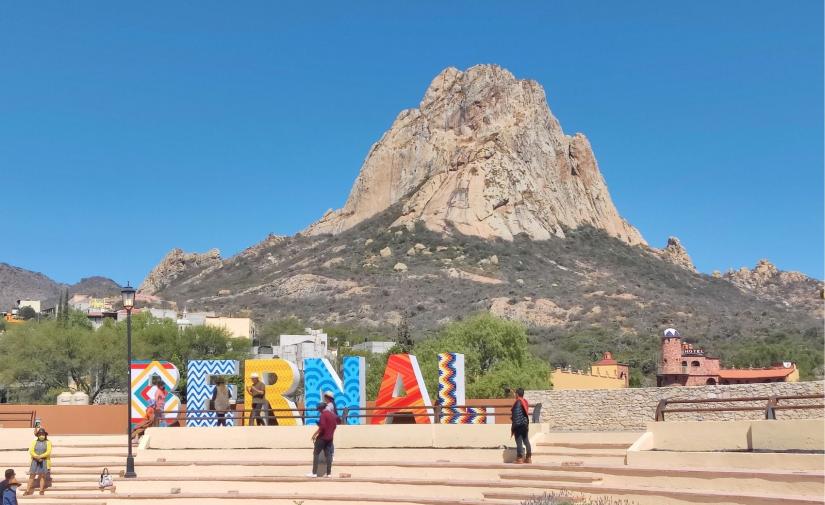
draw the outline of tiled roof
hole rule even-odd
[[[784,378],[792,373],[795,368],[783,368],[751,369],[721,369],[719,372],[719,377],[723,379],[756,379],[779,378]]]

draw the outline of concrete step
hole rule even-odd
[[[471,488],[540,488],[545,485],[545,481],[550,480],[560,482],[565,480],[565,476],[561,476],[557,479],[538,479],[542,482],[535,482],[529,479],[518,481],[514,478],[498,480],[483,479],[433,478],[373,477],[354,476],[341,478],[335,472],[331,480],[339,484],[375,484],[413,486],[432,486],[439,487],[443,486]],[[293,476],[278,476],[230,477],[226,478],[216,477],[183,476],[179,477],[138,477],[134,479],[124,479],[118,482],[124,487],[131,482],[164,482],[177,485],[189,483],[213,482],[226,482],[233,486],[242,483],[282,483],[315,482],[315,478],[304,476]],[[581,482],[581,477],[579,475],[574,481]],[[593,482],[593,479],[587,479],[586,482]]]
[[[555,486],[547,482],[546,489],[571,491],[595,495],[620,495],[631,500],[635,497],[667,497],[697,503],[717,504],[722,503],[735,503],[745,505],[821,505],[825,504],[825,498],[817,497],[786,495],[776,495],[756,493],[735,493],[715,491],[702,491],[680,490],[664,488],[622,486],[600,486],[579,484]],[[535,497],[534,493],[519,491],[483,491],[484,498],[501,499],[507,499],[523,501]]]
[[[617,442],[540,442],[534,445],[541,447],[563,448],[576,449],[615,449],[626,450],[632,445],[631,443]]]
[[[624,458],[626,455],[626,449],[606,448],[592,448],[586,449],[562,447],[551,447],[542,446],[537,448],[533,452],[534,456],[540,455],[553,456],[578,457],[619,457]]]
[[[569,482],[578,482],[593,483],[603,481],[602,477],[596,474],[580,474],[560,472],[529,472],[507,473],[503,472],[499,474],[500,478],[506,480],[544,481]]]
[[[111,499],[118,500],[166,500],[173,499],[178,500],[195,499],[206,500],[215,499],[236,501],[241,500],[289,500],[293,503],[303,501],[315,501],[337,503],[383,503],[429,505],[490,505],[490,500],[458,498],[438,498],[407,496],[381,495],[358,493],[350,495],[343,495],[336,493],[278,493],[264,492],[260,493],[240,492],[210,493],[156,493],[115,493]],[[82,494],[60,494],[54,493],[47,497],[53,500],[70,500],[73,505],[77,504],[77,500],[95,500],[99,496]],[[37,498],[25,497],[26,502],[30,499],[40,505],[42,504]],[[498,503],[507,503],[500,499]],[[93,502],[98,505],[102,502]]]
[[[50,494],[53,492],[80,491],[102,491],[97,485],[89,485],[65,484],[53,483],[53,487],[47,488],[46,492]],[[116,486],[105,488],[103,491],[115,492]],[[20,488],[21,492],[25,492],[26,488],[26,485],[21,485]],[[35,483],[35,493],[40,489]]]

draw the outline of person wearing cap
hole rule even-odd
[[[5,480],[0,483],[0,500],[2,500],[2,505],[18,505],[17,496],[17,487],[21,484],[16,480],[14,469],[7,469],[5,472]]]
[[[265,387],[264,382],[260,381],[258,373],[252,373],[250,376],[252,383],[246,390],[252,397],[252,412],[251,412],[248,425],[267,425],[266,421],[261,414],[261,410],[265,407]]]
[[[334,415],[336,420],[336,424],[341,424],[341,419],[339,415],[335,403],[334,394],[330,389],[323,394],[323,400],[326,404],[325,410],[330,412]],[[334,444],[330,444],[330,453],[334,458]]]
[[[37,478],[40,478],[40,485],[39,494],[45,494],[46,482],[51,465],[52,442],[48,440],[48,434],[45,429],[41,428],[37,431],[37,438],[32,444],[29,450],[31,458],[31,463],[29,471],[29,478],[25,494],[30,496],[34,491],[34,483]]]
[[[306,476],[315,478],[318,474],[319,458],[321,452],[323,452],[326,460],[326,470],[325,477],[331,477],[332,461],[333,457],[331,449],[333,444],[334,433],[337,426],[336,416],[330,411],[326,409],[327,405],[323,402],[319,402],[316,407],[320,414],[318,423],[318,427],[312,437],[314,444],[312,473]]]

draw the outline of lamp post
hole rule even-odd
[[[134,459],[132,451],[131,430],[132,416],[131,393],[131,367],[132,363],[131,340],[131,312],[134,307],[135,295],[136,290],[127,283],[127,286],[123,287],[121,291],[122,297],[122,304],[127,313],[127,354],[128,362],[127,385],[127,410],[128,414],[127,423],[127,442],[128,448],[126,465],[126,469],[124,475],[125,478],[137,478],[134,467]]]

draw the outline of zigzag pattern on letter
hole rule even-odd
[[[458,405],[462,405],[466,402],[464,376],[464,355],[457,353],[439,353],[438,358],[439,377],[438,384],[438,402],[442,406],[440,423],[445,424],[484,424],[492,422],[494,417],[487,417],[487,408],[453,408]]]
[[[208,384],[208,377],[221,375],[228,376],[239,374],[239,362],[234,360],[190,360],[187,365],[187,411],[208,410],[209,405],[215,386]],[[193,417],[187,416],[187,426],[208,427],[217,426],[217,420],[214,413],[202,413]],[[231,411],[226,416],[226,425],[234,426],[233,415]],[[229,385],[232,397],[237,399],[237,394],[235,386]]]

